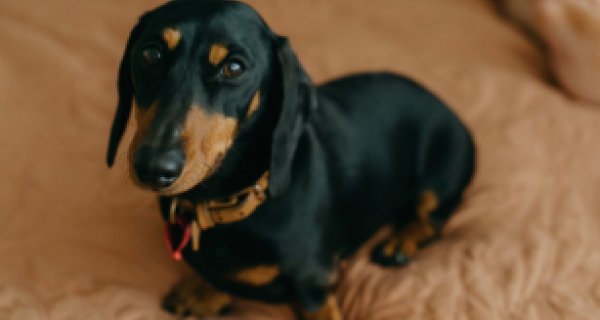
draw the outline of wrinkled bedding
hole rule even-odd
[[[253,4],[277,32],[289,36],[304,66],[316,82],[363,70],[392,70],[417,79],[446,101],[472,130],[478,147],[478,171],[461,207],[446,229],[444,238],[422,252],[412,264],[402,269],[383,269],[368,262],[368,245],[346,265],[345,278],[337,292],[346,319],[600,319],[600,107],[572,100],[549,79],[544,56],[528,39],[496,13],[490,2],[481,0],[282,1],[252,0]],[[121,0],[88,1],[66,0],[0,1],[0,268],[0,319],[131,319],[171,319],[159,309],[160,299],[173,283],[191,273],[185,266],[170,259],[163,241],[161,223],[153,195],[135,188],[127,179],[125,147],[119,151],[115,168],[108,170],[104,161],[109,128],[116,105],[116,71],[129,31],[142,11],[158,5],[161,1]],[[293,319],[289,308],[239,300],[228,319]]]

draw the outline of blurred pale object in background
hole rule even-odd
[[[574,97],[596,103],[600,103],[600,0],[503,0],[503,5],[510,16],[525,27],[542,41],[549,50],[549,57],[552,69],[559,83]]]

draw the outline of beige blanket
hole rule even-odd
[[[251,2],[277,32],[289,36],[304,66],[317,82],[352,72],[367,70],[392,70],[416,78],[448,102],[473,131],[478,147],[478,172],[461,208],[446,229],[445,238],[425,250],[406,268],[387,271],[369,263],[365,249],[349,265],[346,278],[337,293],[347,320],[380,319],[600,319],[600,107],[572,101],[549,81],[543,55],[525,37],[496,14],[490,2],[482,0],[279,1],[257,0]],[[124,148],[118,152],[117,167],[109,171],[104,162],[109,127],[116,105],[115,74],[129,30],[142,12],[155,6],[161,1],[121,0],[87,1],[73,0],[0,0],[0,319],[99,319],[171,319],[160,310],[160,299],[173,283],[190,272],[186,267],[170,259],[163,241],[162,226],[153,195],[136,189],[127,179]],[[239,301],[230,319],[291,319],[290,308]]]

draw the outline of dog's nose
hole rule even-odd
[[[142,146],[136,152],[134,156],[134,170],[140,182],[145,185],[153,189],[158,189],[165,188],[171,185],[178,179],[182,172],[185,162],[185,154],[180,150],[174,149],[164,152],[157,152],[148,146]]]

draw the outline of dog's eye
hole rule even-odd
[[[161,58],[161,53],[159,49],[155,47],[151,47],[144,49],[142,52],[142,56],[145,62],[150,65],[155,65],[159,63]]]
[[[233,61],[227,62],[223,65],[221,72],[226,78],[231,79],[239,76],[244,72],[244,68],[241,62],[234,60]]]

